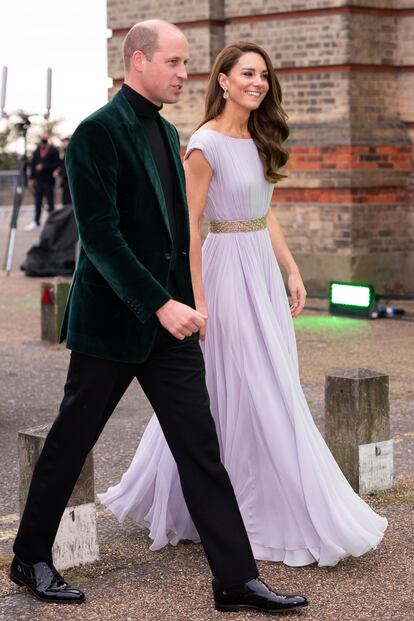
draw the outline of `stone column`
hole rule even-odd
[[[392,487],[393,481],[393,442],[390,437],[389,401],[388,397],[389,387],[389,376],[365,369],[337,369],[329,372],[326,377],[325,390],[325,439],[338,464],[355,491],[361,494],[365,494]]]
[[[97,535],[95,497],[94,488],[94,476],[93,453],[91,452],[88,456],[62,518],[53,548],[53,561],[56,567],[60,570],[99,560],[99,551]],[[18,432],[18,444],[20,475],[19,491],[20,513],[23,511],[34,468],[43,446],[50,426],[42,426]],[[52,495],[53,490],[49,490]]]

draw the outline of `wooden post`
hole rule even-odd
[[[60,524],[53,548],[53,562],[58,569],[62,570],[85,563],[99,560],[99,550],[97,536],[95,496],[94,489],[94,476],[93,453],[91,452],[88,456],[64,513]],[[41,451],[50,426],[42,426],[18,432],[18,443],[20,474],[19,497],[21,515],[24,508],[34,468]],[[49,492],[53,495],[53,489]]]
[[[361,494],[365,494],[392,487],[393,481],[393,442],[390,438],[389,401],[389,379],[387,375],[364,369],[336,369],[329,372],[326,377],[325,388],[325,439],[338,464],[355,491]]]
[[[51,281],[41,282],[41,339],[54,343],[58,343],[65,308],[70,286],[70,281],[61,277],[57,277]]]

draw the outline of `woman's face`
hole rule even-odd
[[[219,82],[221,87],[228,90],[229,98],[225,101],[239,106],[249,111],[257,109],[260,105],[269,90],[268,71],[266,63],[260,54],[253,52],[246,52],[239,58],[237,62],[231,70],[228,76],[224,74],[219,74]]]

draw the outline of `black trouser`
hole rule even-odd
[[[43,197],[45,197],[48,205],[48,211],[51,212],[54,210],[54,181],[51,182],[47,181],[36,181],[34,186],[35,200],[35,221],[39,226],[40,221]]]
[[[257,577],[257,569],[232,487],[226,471],[220,460],[218,441],[214,423],[209,408],[209,400],[205,384],[204,362],[196,336],[179,341],[160,327],[153,350],[147,360],[140,364],[119,363],[95,358],[72,352],[64,396],[58,416],[49,433],[34,472],[26,506],[14,546],[14,552],[24,561],[31,563],[42,560],[51,563],[51,550],[61,517],[88,454],[96,442],[106,423],[133,378],[137,378],[158,417],[168,443],[177,463],[184,495],[189,511],[200,536],[213,574],[227,587],[244,582]]]

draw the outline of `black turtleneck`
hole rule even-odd
[[[171,160],[172,156],[161,123],[159,112],[162,107],[156,105],[144,97],[124,83],[121,90],[137,116],[142,126],[148,141],[160,179],[164,195],[169,221],[173,244],[170,269],[174,269],[176,257],[177,236],[176,233],[176,221],[174,211],[175,179],[175,173],[174,166]]]

